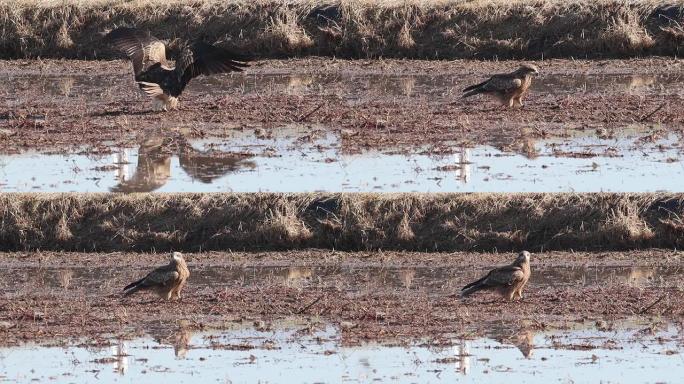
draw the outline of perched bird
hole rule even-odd
[[[523,299],[522,291],[527,283],[531,275],[530,262],[530,253],[526,251],[522,251],[518,256],[514,262],[510,265],[493,269],[487,275],[482,278],[463,287],[461,291],[461,298],[481,290],[494,290],[509,300],[517,298]]]
[[[128,285],[124,289],[124,297],[141,290],[151,290],[158,294],[159,296],[168,300],[181,298],[181,291],[185,285],[190,273],[186,263],[181,253],[177,252],[173,252],[169,264],[155,269],[143,278]]]
[[[516,106],[523,107],[522,99],[526,94],[532,82],[532,76],[538,74],[539,70],[537,66],[530,64],[522,64],[520,68],[513,72],[505,74],[495,74],[487,80],[481,83],[467,87],[463,91],[462,99],[479,94],[486,94],[491,95],[498,99],[504,106],[512,107]]]
[[[175,61],[175,67],[171,66],[166,57],[167,45],[146,31],[133,28],[122,27],[113,30],[105,36],[105,41],[128,56],[132,62],[136,81],[143,92],[155,100],[155,110],[162,110],[177,109],[179,104],[178,99],[190,80],[201,75],[209,75],[234,71],[240,72],[244,68],[249,66],[245,62],[245,58],[229,51],[198,40],[194,42],[179,41]]]

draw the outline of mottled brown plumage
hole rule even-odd
[[[487,275],[482,278],[463,287],[461,291],[461,298],[481,290],[492,290],[497,292],[510,301],[516,298],[523,299],[522,292],[529,280],[531,274],[530,263],[530,253],[523,250],[512,264],[506,266],[493,269]]]
[[[495,74],[487,80],[481,83],[467,87],[463,91],[462,99],[479,94],[485,94],[493,96],[497,99],[505,106],[512,107],[516,106],[521,107],[523,106],[522,100],[532,83],[532,76],[538,74],[539,70],[537,66],[530,64],[523,64],[520,68],[513,72],[505,74]]]
[[[166,57],[167,45],[147,31],[134,28],[121,27],[113,30],[105,36],[105,42],[127,55],[133,64],[135,79],[141,89],[149,96],[155,99],[155,109],[164,110],[177,109],[179,105],[179,97],[191,79],[201,75],[209,75],[237,71],[241,71],[248,66],[244,57],[219,47],[200,41],[189,42],[183,41],[177,41],[177,54],[175,58],[175,66],[172,67]]]
[[[124,288],[124,297],[141,290],[151,290],[166,300],[181,299],[181,292],[185,285],[190,273],[182,254],[178,252],[174,252],[168,265],[157,268],[141,279],[130,284]]]

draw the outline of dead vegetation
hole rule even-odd
[[[162,38],[183,37],[201,37],[261,57],[277,57],[301,55],[327,55],[341,57],[479,58],[603,57],[656,55],[677,55],[682,47],[683,1],[574,0],[570,1],[544,0],[493,1],[433,0],[376,1],[368,0],[299,0],[295,1],[205,0],[182,1],[178,0],[116,0],[72,1],[2,0],[0,4],[0,18],[4,27],[0,31],[0,58],[50,57],[98,58],[111,56],[111,52],[103,51],[99,41],[103,33],[116,26],[128,25],[146,28]]]
[[[682,246],[681,218],[684,214],[681,194],[291,194],[251,193],[183,194],[8,194],[0,195],[0,250],[9,251],[26,250],[131,251],[168,250],[272,250],[310,248],[330,248],[349,251],[385,249],[425,251],[498,251],[566,249],[581,250],[610,250],[648,247],[677,248]]]

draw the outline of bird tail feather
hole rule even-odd
[[[137,281],[131,283],[125,287],[124,286],[123,292],[124,290],[124,296],[127,296],[136,292],[141,289],[141,288],[140,284],[143,282],[144,278]]]
[[[464,93],[461,97],[461,98],[465,98],[476,95],[482,92],[481,91],[480,89],[474,89]]]
[[[484,285],[482,284],[486,278],[486,276],[482,278],[463,287],[460,293],[460,296],[463,297],[467,296],[480,290],[484,288]]]
[[[486,80],[486,81],[473,85],[467,87],[462,90],[462,92],[465,92],[473,90],[482,86],[486,84],[489,80]]]

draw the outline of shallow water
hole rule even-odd
[[[314,287],[318,288],[333,287],[349,293],[360,292],[394,292],[407,290],[424,292],[432,296],[450,295],[458,292],[463,285],[482,276],[489,269],[475,268],[464,268],[460,266],[416,267],[367,266],[255,266],[192,265],[191,286],[199,291],[244,286],[257,286],[280,285],[299,288]],[[29,266],[5,268],[0,272],[0,280],[7,283],[0,286],[4,295],[21,294],[28,291],[50,293],[56,290],[64,294],[95,296],[106,294],[119,294],[121,287],[111,285],[111,279],[119,278],[123,281],[134,281],[148,271],[150,267],[139,270],[104,267],[77,267],[49,268]],[[541,288],[550,287],[585,287],[601,285],[624,284],[637,287],[654,287],[671,286],[678,282],[684,271],[684,267],[622,266],[547,267],[542,265],[536,267],[529,283],[531,287]]]
[[[636,125],[620,127],[589,128],[583,132],[568,128],[569,138],[537,139],[535,133],[515,139],[490,137],[483,141],[489,144],[463,148],[459,143],[437,143],[442,148],[392,148],[385,151],[349,149],[345,144],[345,132],[318,125],[291,124],[267,128],[226,129],[226,138],[185,139],[182,148],[171,149],[165,146],[176,132],[170,126],[160,132],[145,132],[138,138],[138,146],[114,149],[114,154],[42,154],[29,152],[0,155],[0,191],[91,192],[198,192],[231,191],[309,192],[314,191],[345,192],[365,191],[392,192],[623,192],[684,191],[684,166],[681,161],[684,141],[678,134],[657,134],[672,127]],[[458,98],[461,88],[455,75],[410,75],[358,74],[344,72],[334,75],[283,73],[229,75],[199,78],[190,85],[194,92],[281,94],[312,94],[333,92],[351,103],[371,101],[379,97],[406,98],[426,98],[442,103]],[[555,74],[542,76],[534,84],[533,92],[543,93],[552,89],[554,94],[585,92],[678,95],[684,94],[684,76],[618,75],[570,75]],[[116,87],[132,87],[130,83],[122,82],[119,75],[99,76],[9,76],[6,80],[15,90],[8,103],[26,104],[30,97],[61,98],[75,96],[94,102],[117,94]],[[112,86],[103,95],[102,85]],[[43,90],[40,96],[35,96],[35,89]]]
[[[462,84],[461,75],[438,74],[434,75],[420,74],[360,74],[349,71],[331,75],[303,73],[255,73],[233,74],[196,78],[189,87],[189,91],[209,94],[234,93],[242,94],[257,93],[261,94],[282,93],[293,95],[325,93],[332,91],[350,102],[372,100],[378,97],[428,97],[432,99],[444,99],[460,97],[461,91],[467,84]],[[591,92],[626,92],[633,95],[654,94],[683,94],[684,76],[678,74],[666,75],[631,74],[587,75],[541,74],[532,86],[532,92],[545,92],[551,90],[556,94]],[[22,76],[11,75],[3,79],[9,89],[15,90],[15,97],[7,99],[10,105],[27,101],[22,96],[22,90],[40,90],[45,97],[68,97],[78,95],[96,94],[101,97],[103,86],[111,92],[112,88],[134,86],[132,77],[122,82],[122,75]]]
[[[196,332],[180,327],[150,329],[145,337],[129,339],[111,339],[102,345],[28,345],[0,348],[0,378],[5,382],[62,382],[69,383],[122,382],[151,383],[155,382],[282,383],[361,383],[374,382],[419,383],[431,382],[548,383],[592,382],[619,383],[678,382],[684,375],[684,361],[679,353],[682,340],[677,326],[665,323],[648,324],[635,322],[614,325],[611,330],[598,330],[590,326],[567,330],[539,331],[523,328],[510,328],[505,325],[492,326],[486,333],[487,337],[468,339],[454,338],[445,346],[416,343],[407,345],[370,344],[355,346],[345,345],[343,332],[333,325],[318,323],[299,324],[295,321],[284,324],[274,324],[270,330],[257,330],[247,326],[225,331]]]
[[[138,147],[120,149],[109,155],[24,153],[0,156],[0,191],[89,192],[201,192],[224,191],[247,192],[375,191],[390,192],[554,192],[569,191],[586,192],[613,191],[617,192],[684,191],[684,165],[680,160],[683,148],[680,138],[673,134],[653,139],[640,127],[626,127],[614,138],[598,138],[594,133],[565,139],[534,140],[530,138],[499,146],[453,147],[457,154],[442,155],[429,148],[407,153],[397,150],[388,153],[370,150],[360,153],[347,153],[341,135],[320,126],[301,126],[291,125],[255,135],[254,131],[235,131],[225,138],[187,139],[179,149],[168,149],[169,137],[151,133],[140,138]]]

